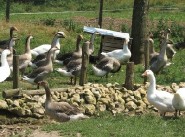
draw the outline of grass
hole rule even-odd
[[[180,137],[185,135],[184,130],[185,126],[184,125],[185,119],[183,118],[176,119],[170,118],[165,119],[160,117],[153,114],[151,114],[136,116],[131,117],[129,116],[124,116],[120,114],[119,114],[115,116],[111,116],[113,115],[108,113],[104,114],[104,113],[99,116],[100,117],[95,117],[87,120],[81,121],[76,121],[59,124],[49,124],[44,126],[42,130],[49,131],[56,131],[60,132],[61,136],[71,137],[75,136],[80,133],[82,137],[95,137],[93,136],[102,137],[110,137],[108,136],[115,137],[147,137],[160,137],[165,136],[172,137],[176,136]]]

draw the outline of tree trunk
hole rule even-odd
[[[6,22],[9,22],[10,10],[10,0],[6,0]]]
[[[131,37],[133,38],[132,42],[131,51],[132,52],[131,61],[132,61],[136,64],[140,64],[144,62],[144,51],[145,41],[147,37],[148,31],[148,25],[147,21],[148,13],[149,0],[134,0],[133,16],[132,19],[132,26]]]

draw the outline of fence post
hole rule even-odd
[[[82,62],[81,71],[79,85],[82,86],[86,83],[87,83],[87,70],[89,62],[89,52],[88,54],[89,50],[89,46],[90,42],[88,41],[86,42],[84,42],[82,48]]]
[[[14,52],[13,59],[13,89],[19,88],[19,64],[18,66],[19,62],[19,56],[15,54],[17,53]]]
[[[128,62],[126,66],[126,71],[125,84],[125,88],[129,90],[132,90],[134,86],[134,62]]]
[[[6,0],[6,22],[9,22],[10,10],[10,0]]]

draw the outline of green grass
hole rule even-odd
[[[175,119],[171,118],[167,118],[165,119],[160,117],[153,114],[150,114],[138,116],[129,117],[131,116],[124,116],[120,114],[113,116],[112,115],[112,114],[105,113],[107,114],[102,113],[99,117],[93,117],[87,120],[80,121],[76,121],[59,124],[49,124],[44,126],[42,130],[49,131],[56,131],[60,132],[61,136],[71,137],[76,136],[78,132],[79,133],[84,137],[95,137],[93,136],[100,137],[137,137],[135,136],[142,137],[162,137],[164,136],[173,137],[175,136],[180,137],[185,135],[184,131],[185,125],[184,126],[185,119],[183,118]]]

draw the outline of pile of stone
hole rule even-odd
[[[143,85],[139,84],[134,86],[134,90],[128,90],[121,85],[117,83],[113,84],[109,83],[105,85],[88,83],[83,86],[79,86],[71,87],[66,89],[61,92],[56,91],[52,91],[52,97],[53,101],[65,101],[69,103],[77,106],[85,113],[90,116],[95,115],[103,111],[110,111],[114,114],[119,113],[128,113],[132,112],[132,114],[142,114],[149,110],[157,110],[148,103],[146,96],[146,89],[149,84]],[[44,105],[46,97],[45,94],[39,95],[29,95],[23,93],[21,97],[17,98],[6,98],[0,101],[0,110],[6,110],[15,114],[22,117],[30,117],[43,118],[45,110],[44,109]],[[158,89],[166,90],[170,92],[174,92],[180,87],[185,87],[184,83],[177,84],[173,83],[170,87],[168,86],[157,86]]]

